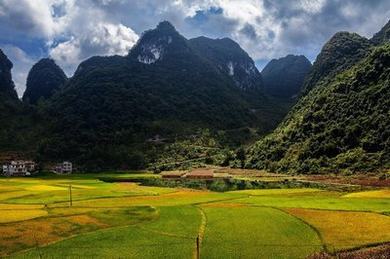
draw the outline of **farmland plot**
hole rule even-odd
[[[322,249],[321,242],[315,231],[301,221],[279,210],[271,208],[250,207],[246,206],[214,207],[210,206],[204,208],[207,218],[205,237],[202,243],[202,248],[201,255],[205,258],[302,258]]]
[[[319,230],[323,239],[325,245],[329,251],[348,249],[372,244],[385,242],[390,240],[390,217],[376,213],[360,212],[334,211],[321,210],[303,209],[289,209],[285,210],[307,222]]]
[[[23,254],[17,255],[16,258],[35,257],[51,257],[52,255],[59,254],[64,257],[78,257],[82,254],[85,257],[97,258],[98,257],[112,257],[112,255],[124,258],[190,258],[194,252],[194,247],[200,220],[200,216],[196,207],[173,207],[171,208],[162,208],[158,217],[154,220],[147,223],[101,230],[77,236],[48,246],[37,248]]]
[[[315,189],[294,189],[248,190],[220,193],[203,190],[197,190],[140,186],[133,183],[106,183],[87,175],[49,179],[22,178],[0,179],[0,256],[8,256],[22,258],[80,257],[171,258],[193,258],[196,254],[196,237],[200,237],[200,253],[202,258],[302,258],[316,252],[326,249],[331,252],[346,249],[352,249],[384,242],[390,242],[390,228],[389,223],[390,201],[388,189],[383,189],[353,193],[333,192]],[[72,183],[73,205],[69,204],[69,187]]]

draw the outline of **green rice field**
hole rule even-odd
[[[319,251],[336,252],[390,242],[390,191],[384,188],[370,191],[347,193],[314,189],[287,189],[251,190],[224,192],[215,192],[199,190],[141,186],[135,183],[109,183],[103,182],[93,175],[73,175],[60,177],[24,178],[0,178],[0,257],[25,258],[196,258],[199,252],[200,258],[304,258]],[[197,237],[199,242],[199,249],[197,249]],[[70,202],[70,184],[72,201]]]

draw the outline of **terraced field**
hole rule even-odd
[[[75,258],[81,257],[164,258],[194,258],[196,254],[196,237],[200,238],[200,258],[303,258],[315,252],[325,250],[332,252],[390,242],[390,191],[386,189],[355,193],[342,193],[311,189],[248,190],[220,193],[196,190],[139,186],[133,183],[107,183],[99,181],[94,175],[82,176],[73,175],[65,178],[0,178],[0,255],[21,258],[56,258],[60,257]],[[69,185],[72,185],[72,207],[69,200]]]

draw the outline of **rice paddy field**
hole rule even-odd
[[[109,183],[103,182],[93,175],[74,175],[61,177],[23,178],[0,178],[0,257],[23,258],[196,258],[198,252],[196,244],[198,237],[200,258],[303,258],[322,251],[332,253],[382,244],[390,242],[390,190],[385,188],[361,192],[347,193],[314,189],[291,189],[249,190],[225,192],[141,186],[135,183]]]

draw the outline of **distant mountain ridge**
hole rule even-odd
[[[261,73],[264,80],[265,88],[265,92],[270,95],[275,97],[282,98],[291,98],[295,97],[300,94],[306,75],[310,72],[312,65],[306,57],[302,55],[298,56],[294,55],[288,55],[285,57],[271,60],[264,68]]]

